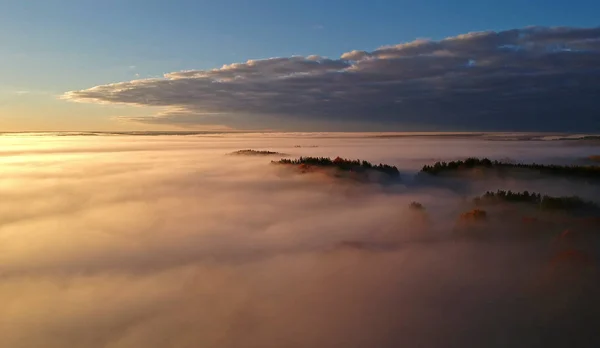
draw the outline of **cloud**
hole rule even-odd
[[[13,95],[19,97],[23,97],[31,95],[56,95],[53,93],[48,91],[31,89],[18,89],[14,88],[16,89],[9,89],[1,91],[0,92],[5,92]]]
[[[340,129],[349,124],[357,124],[367,128],[407,130],[415,129],[432,130],[446,129],[465,130],[600,130],[600,122],[597,118],[600,70],[600,28],[529,27],[521,29],[469,33],[437,41],[423,40],[383,47],[373,51],[353,51],[342,54],[338,60],[318,56],[273,58],[226,65],[219,69],[183,71],[166,74],[163,78],[141,80],[98,86],[85,90],[67,92],[62,98],[82,102],[115,103],[162,107],[167,110],[160,115],[135,121],[186,125],[216,123],[211,115],[221,114],[223,124],[236,128],[247,124],[270,128],[275,118],[282,127],[297,128],[317,128],[332,125]]]
[[[546,161],[557,155],[569,160],[592,153],[598,149],[582,145],[562,146],[557,142],[540,143],[428,138],[373,139],[354,135],[319,134],[305,135],[276,134],[258,135],[122,136],[100,135],[94,137],[38,135],[4,135],[0,140],[8,151],[0,156],[3,172],[0,199],[0,346],[14,348],[47,347],[127,348],[202,347],[212,348],[259,347],[392,347],[489,346],[489,341],[501,346],[549,346],[591,337],[597,340],[595,320],[579,323],[580,309],[552,293],[528,293],[547,257],[546,245],[530,248],[530,244],[478,244],[450,242],[446,238],[459,210],[459,195],[440,189],[354,187],[278,171],[264,159],[227,156],[231,151],[244,148],[267,149],[301,155],[356,157],[398,165],[404,172],[417,169],[432,158],[451,159],[467,155],[512,156],[520,160]],[[434,218],[435,240],[425,243],[404,209],[413,199],[423,202]],[[342,242],[355,240],[402,246],[376,251],[337,247]],[[486,187],[476,187],[468,194],[480,194]],[[298,148],[294,145],[319,145],[315,148]],[[524,183],[505,183],[514,187]]]

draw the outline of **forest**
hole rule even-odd
[[[586,201],[576,196],[571,196],[555,197],[547,195],[542,195],[538,193],[525,191],[521,192],[517,192],[498,190],[495,192],[489,191],[473,200],[476,205],[485,205],[494,204],[502,202],[519,203],[523,203],[535,205],[540,210],[554,211],[559,210],[572,212],[581,211],[588,211],[600,213],[600,207],[596,204],[592,202]]]
[[[245,150],[240,150],[230,153],[233,155],[237,155],[256,156],[260,156],[279,155],[285,155],[285,154],[277,152],[271,151],[258,150],[248,149],[243,149]]]
[[[400,178],[400,173],[397,167],[381,163],[376,165],[364,160],[353,160],[337,157],[333,160],[327,157],[300,157],[297,159],[282,159],[278,161],[272,161],[272,163],[279,164],[312,166],[334,168],[342,171],[355,172],[363,172],[371,170],[383,173],[393,178]]]
[[[574,165],[570,166],[564,165],[547,165],[532,163],[533,164],[511,163],[502,162],[495,160],[493,161],[487,158],[480,159],[478,158],[469,158],[464,160],[445,162],[437,162],[433,165],[425,165],[420,172],[432,175],[438,175],[446,173],[451,173],[466,169],[484,168],[504,170],[505,169],[527,169],[536,171],[543,174],[566,177],[591,179],[600,180],[600,166],[590,166]]]

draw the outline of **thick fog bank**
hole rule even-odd
[[[542,163],[574,163],[584,157],[600,154],[600,147],[552,142],[530,142],[429,138],[391,139],[291,136],[231,135],[130,137],[126,136],[66,137],[13,135],[1,137],[0,218],[0,346],[20,348],[231,347],[461,347],[468,346],[507,347],[595,346],[595,321],[599,318],[595,282],[564,288],[565,283],[547,276],[552,245],[536,241],[485,243],[451,239],[451,231],[462,208],[461,199],[495,189],[529,189],[546,193],[577,194],[594,200],[596,187],[571,182],[499,180],[469,183],[461,192],[443,187],[412,186],[410,177],[425,164],[474,156]],[[393,187],[355,185],[285,172],[270,164],[271,157],[227,156],[239,149],[269,150],[297,156],[338,156],[398,166],[405,181]],[[431,220],[427,232],[406,207],[413,201],[424,203]],[[510,229],[495,218],[490,229]]]

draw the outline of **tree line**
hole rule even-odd
[[[283,155],[282,153],[270,151],[262,150],[245,149],[243,150],[239,150],[231,153],[231,154],[236,155],[258,155],[256,156],[265,155]]]
[[[525,191],[521,192],[517,192],[498,190],[496,192],[488,191],[481,196],[474,199],[474,203],[477,205],[481,205],[502,202],[509,202],[535,204],[541,210],[564,210],[568,211],[579,210],[592,210],[596,212],[600,212],[600,207],[594,203],[589,201],[586,201],[577,196],[571,196],[555,197],[538,193]]]
[[[330,167],[345,171],[360,171],[372,170],[384,173],[392,177],[397,178],[401,175],[396,166],[392,166],[385,164],[381,164],[376,165],[364,160],[353,160],[337,157],[333,160],[327,157],[300,157],[297,159],[282,159],[278,161],[272,161],[272,163],[294,165],[303,165],[323,167]]]
[[[480,159],[478,158],[469,158],[465,160],[446,162],[437,162],[433,165],[426,165],[422,168],[421,172],[433,175],[438,175],[445,172],[451,172],[463,169],[484,168],[507,169],[526,169],[535,170],[541,173],[560,176],[587,178],[600,179],[600,166],[562,165],[545,165],[533,163],[533,164],[510,163],[502,162],[495,160],[493,161],[487,158]]]

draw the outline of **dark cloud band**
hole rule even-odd
[[[256,60],[224,66],[220,69],[187,71],[166,74],[164,78],[132,81],[94,87],[86,90],[67,92],[62,98],[81,102],[120,103],[148,106],[167,107],[167,112],[151,117],[133,119],[140,122],[187,125],[222,124],[233,127],[296,128],[352,128],[399,130],[419,129],[428,130],[523,130],[600,131],[600,83],[600,28],[530,27],[498,32],[484,32],[470,33],[437,41],[420,40],[399,45],[383,47],[372,52],[354,51],[343,54],[340,59],[330,59],[318,56],[279,58]]]

